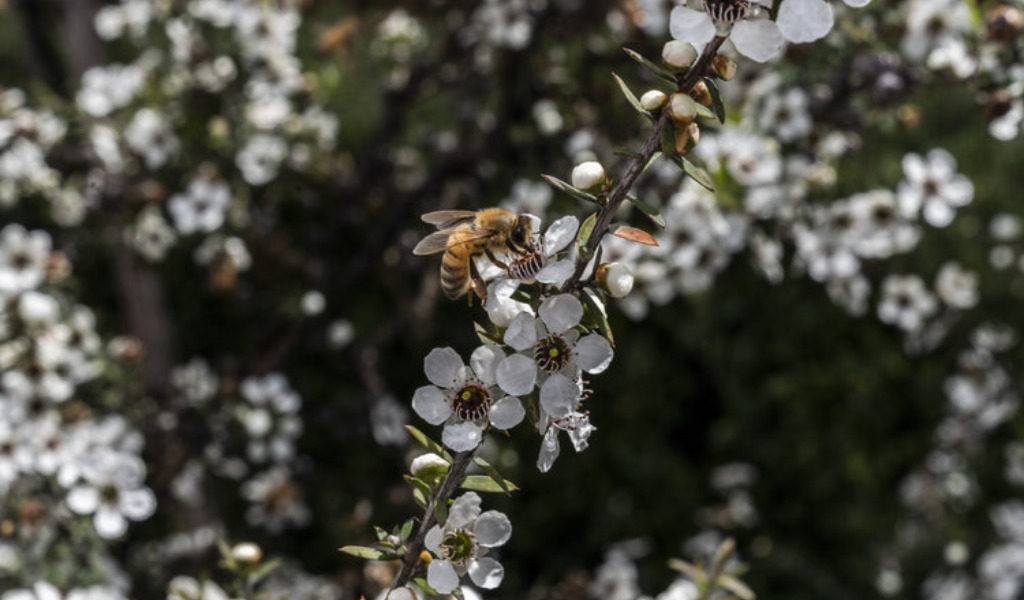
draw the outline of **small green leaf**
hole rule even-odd
[[[418,491],[425,497],[430,497],[433,495],[433,491],[430,485],[421,479],[410,475],[403,475],[403,477],[414,489],[414,491]],[[385,538],[381,537],[379,539],[383,540]]]
[[[371,560],[381,560],[393,558],[393,555],[380,550],[364,546],[350,545],[339,548],[339,551],[356,557]]]
[[[578,250],[582,253],[590,237],[593,233],[593,229],[596,223],[597,212],[593,212],[587,217],[581,225],[577,233],[577,239],[576,241]]]
[[[492,335],[484,326],[474,321],[474,330],[482,344],[491,345],[501,344],[501,340],[494,337]]]
[[[712,101],[714,112],[719,122],[724,124],[726,119],[725,109],[719,88],[713,78],[705,77],[704,80],[712,97]]]
[[[439,596],[437,592],[431,588],[425,579],[421,577],[418,577],[413,579],[412,583],[424,593],[428,597],[434,597]]]
[[[664,229],[666,225],[664,219],[655,207],[632,195],[628,194],[626,199],[635,206],[656,225],[660,228]]]
[[[250,574],[248,578],[248,582],[251,587],[255,587],[275,570],[281,566],[282,562],[280,559],[274,559],[262,565]]]
[[[427,496],[419,489],[413,489],[413,497],[416,503],[422,508],[426,508],[428,504]]]
[[[618,148],[613,150],[613,153],[617,155],[629,158],[634,160],[638,160],[642,157],[640,153],[630,150],[623,148]]]
[[[710,176],[706,171],[695,165],[684,157],[680,156],[675,156],[671,158],[684,172],[688,176],[703,187],[712,192],[715,191],[713,182]]]
[[[718,122],[717,114],[710,108],[696,102],[697,113],[698,117],[700,117],[711,120]]]
[[[504,483],[509,489],[503,489],[502,485],[489,476],[485,475],[470,475],[466,477],[461,486],[463,489],[487,493],[505,493],[507,496],[512,491],[520,489],[506,480]]]
[[[399,538],[403,541],[407,540],[411,534],[414,526],[414,519],[409,519],[403,523],[399,531]]]
[[[593,203],[599,205],[603,203],[595,196],[589,193],[579,189],[560,179],[550,175],[542,174],[541,176],[553,186],[559,190],[579,200]]]
[[[439,444],[428,437],[421,431],[412,425],[406,425],[405,427],[417,442],[432,452],[440,456],[449,463],[452,463],[452,458],[448,452]]]
[[[498,472],[496,468],[491,465],[485,460],[476,456],[474,459],[474,463],[481,467],[487,475],[497,483],[506,494],[510,494],[509,482],[506,481],[502,475]]]
[[[641,173],[644,173],[662,157],[662,153],[659,151],[655,151],[651,157],[645,165]],[[634,157],[637,159],[641,158],[639,154]]]
[[[624,52],[631,58],[649,70],[654,74],[659,77],[674,85],[678,85],[676,77],[673,73],[642,56],[642,55],[628,48],[623,48]]]
[[[596,328],[600,334],[604,336],[614,348],[615,342],[613,333],[605,311],[601,302],[596,296],[596,292],[587,287],[581,297],[592,322],[596,324]]]
[[[447,522],[448,510],[447,503],[443,502],[439,502],[434,505],[434,515],[436,520],[438,524],[443,526]]]
[[[661,142],[661,150],[664,156],[671,158],[678,156],[675,150],[675,142],[676,128],[671,119],[665,119],[662,126],[660,142]]]
[[[612,75],[626,98],[636,111],[648,118],[652,118],[651,113],[644,109],[638,100],[626,84],[617,74],[613,72]]]
[[[386,539],[389,535],[387,531],[382,528],[378,526],[374,526],[374,530],[377,537],[378,541],[382,541]]]
[[[756,596],[754,592],[743,582],[729,575],[721,575],[716,579],[716,584],[742,600],[755,600]]]

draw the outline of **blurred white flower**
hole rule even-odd
[[[952,308],[964,310],[972,308],[977,304],[979,299],[978,280],[977,274],[963,269],[957,262],[947,262],[940,270],[937,276],[935,286],[938,297]]]
[[[119,538],[127,531],[128,521],[139,521],[147,519],[156,511],[156,499],[152,491],[142,485],[145,478],[145,466],[137,456],[107,450],[94,452],[82,471],[83,481],[70,489],[66,499],[67,506],[77,514],[93,516],[93,523],[98,535],[107,539]]]
[[[225,183],[217,179],[196,177],[185,192],[172,195],[168,202],[168,208],[177,229],[183,235],[199,232],[209,233],[220,228],[224,222],[226,212],[231,199],[231,191]]]
[[[126,128],[124,134],[125,142],[131,150],[142,156],[147,169],[154,170],[161,168],[179,149],[180,143],[172,128],[170,121],[165,115],[150,108],[142,108],[134,116]]]
[[[888,275],[882,283],[882,299],[878,307],[878,315],[881,321],[897,326],[905,331],[912,332],[920,329],[927,318],[935,314],[938,308],[938,303],[933,295],[929,292],[922,279],[915,275]]]
[[[944,227],[951,223],[955,215],[955,210],[970,203],[975,192],[972,182],[962,174],[957,173],[955,158],[948,152],[942,149],[933,149],[925,157],[915,153],[906,154],[903,159],[903,168],[906,179],[898,185],[898,195],[901,211],[905,217],[914,218],[920,210],[925,220],[934,227]]]

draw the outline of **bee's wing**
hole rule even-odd
[[[472,211],[460,210],[443,210],[422,214],[421,219],[428,224],[434,225],[441,230],[449,229],[461,223],[470,221],[476,218],[476,213]]]
[[[437,253],[443,251],[447,248],[448,240],[453,230],[450,228],[432,233],[424,238],[413,248],[413,255],[427,255]]]

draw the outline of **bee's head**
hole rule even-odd
[[[527,215],[518,215],[516,222],[511,232],[510,237],[512,244],[519,248],[524,250],[528,249],[532,238],[532,230],[533,224],[531,218]]]

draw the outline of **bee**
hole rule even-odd
[[[474,291],[485,302],[487,296],[486,285],[477,268],[475,261],[479,256],[485,256],[498,267],[508,270],[509,265],[499,259],[496,253],[510,253],[516,256],[524,256],[533,251],[533,223],[530,216],[516,213],[500,208],[490,208],[477,211],[449,210],[426,213],[421,217],[423,221],[436,226],[439,230],[422,239],[412,251],[417,255],[428,255],[444,251],[440,272],[442,290],[452,300]]]
[[[531,279],[537,275],[546,265],[546,257],[541,247],[535,245],[528,253],[515,260],[509,264],[506,270],[510,278],[514,279],[523,280]]]

